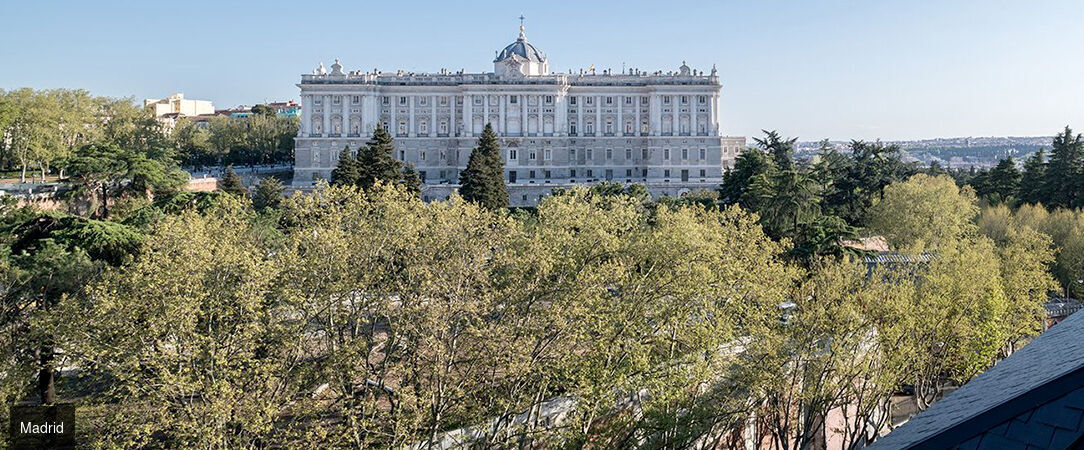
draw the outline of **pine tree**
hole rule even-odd
[[[1043,203],[1048,203],[1044,195],[1045,190],[1044,187],[1046,172],[1045,150],[1041,148],[1025,160],[1018,193],[1018,196],[1022,202],[1034,204]]]
[[[754,141],[770,155],[776,167],[780,170],[791,170],[794,165],[794,148],[798,138],[785,139],[776,131],[761,130],[766,134],[764,139],[754,138]]]
[[[375,185],[377,181],[388,183],[398,182],[402,176],[402,163],[394,158],[394,142],[390,134],[382,127],[377,126],[370,140],[358,153],[357,160],[359,167],[358,185],[364,189],[368,189]]]
[[[246,195],[247,191],[243,184],[241,177],[234,171],[232,165],[227,165],[225,173],[219,185],[219,189],[225,192],[233,195],[242,197]]]
[[[1050,160],[1047,166],[1045,180],[1047,206],[1072,208],[1084,205],[1084,160],[1084,145],[1081,135],[1074,136],[1071,130],[1067,125],[1063,132],[1054,137]]]
[[[360,169],[358,160],[352,155],[348,145],[340,153],[336,168],[332,171],[330,183],[332,185],[340,186],[345,185],[354,186],[359,184],[360,174]]]
[[[1019,189],[1021,178],[1020,171],[1016,168],[1014,159],[1010,156],[999,161],[998,165],[989,171],[987,181],[986,192],[982,193],[984,195],[995,201],[1005,201],[1016,196]]]
[[[724,174],[722,184],[720,188],[720,197],[725,204],[738,204],[747,209],[754,207],[755,199],[750,192],[751,184],[755,178],[768,172],[772,168],[772,163],[768,155],[761,148],[747,148],[736,159],[733,168],[727,170]]]
[[[413,165],[408,163],[403,166],[401,182],[408,190],[416,196],[420,196],[422,181],[418,172]]]
[[[284,189],[282,184],[276,177],[266,177],[259,180],[252,198],[253,207],[258,211],[270,208],[276,208],[281,205]]]
[[[459,192],[465,200],[477,203],[490,210],[496,210],[508,207],[508,195],[504,180],[504,168],[499,146],[496,136],[491,125],[487,124],[479,140],[478,146],[474,148],[470,156],[467,167],[461,174],[460,179],[461,186]]]

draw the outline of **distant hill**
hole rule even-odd
[[[1030,154],[1041,148],[1049,148],[1053,136],[1042,137],[967,137],[901,141],[884,141],[888,143],[899,145],[909,159],[918,161],[925,166],[935,161],[946,167],[962,168],[975,167],[982,168],[995,166],[1000,159],[1010,155],[1019,163]],[[797,154],[801,157],[812,157],[820,147],[820,142],[798,142]],[[848,148],[849,141],[832,141],[829,143],[838,149],[844,151]]]

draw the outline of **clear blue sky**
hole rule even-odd
[[[44,1],[3,0],[0,9],[0,88],[85,88],[101,96],[158,97],[181,91],[191,98],[214,100],[216,108],[296,98],[299,75],[339,56],[348,70],[436,71],[442,68],[490,71],[494,52],[516,38],[519,14],[526,14],[529,40],[549,55],[552,70],[635,67],[647,70],[673,70],[686,59],[691,67],[707,70],[716,63],[723,85],[722,116],[724,133],[749,136],[769,127],[803,140],[864,138],[902,139],[957,136],[1051,135],[1068,123],[1084,129],[1084,5],[1081,0],[1020,1],[974,0],[837,0],[657,1],[432,1],[182,1],[178,2]]]

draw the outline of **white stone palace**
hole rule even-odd
[[[448,197],[458,186],[458,179],[486,123],[491,123],[500,138],[511,205],[531,206],[554,188],[605,181],[645,184],[653,195],[678,195],[696,189],[716,189],[724,171],[745,146],[745,138],[720,135],[718,100],[721,88],[715,67],[707,74],[682,64],[678,71],[648,73],[634,68],[618,74],[590,69],[568,74],[550,72],[547,56],[528,42],[522,24],[518,39],[496,54],[493,73],[438,72],[426,73],[345,71],[337,59],[328,72],[323,65],[301,78],[302,119],[296,143],[295,187],[309,187],[319,179],[328,179],[342,149],[347,146],[356,151],[379,125],[387,129],[395,136],[396,158],[414,165],[424,179],[423,196],[428,200]]]

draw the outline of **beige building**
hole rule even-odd
[[[164,99],[144,99],[144,108],[152,109],[156,117],[161,118],[171,115],[178,116],[196,116],[206,114],[213,114],[215,111],[212,101],[184,99],[184,93],[176,93]]]

